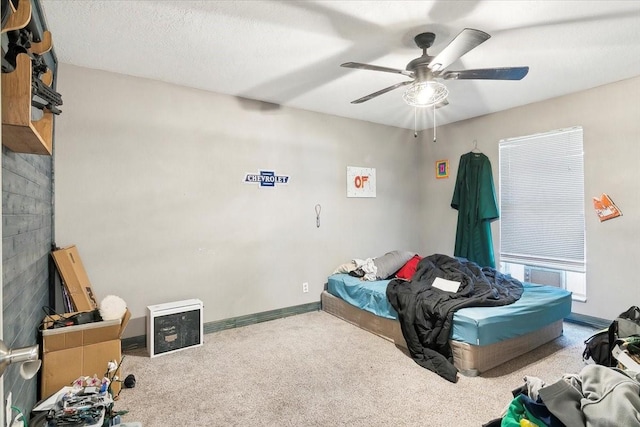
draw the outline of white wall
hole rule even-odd
[[[64,95],[64,111],[56,121],[55,188],[57,245],[77,244],[98,298],[113,294],[124,297],[138,321],[144,317],[146,305],[188,298],[201,298],[205,304],[205,322],[317,301],[328,274],[339,264],[355,257],[375,257],[395,248],[420,252],[453,254],[457,213],[450,205],[459,157],[473,148],[473,140],[492,161],[497,188],[498,140],[578,125],[584,127],[587,246],[587,302],[574,302],[575,313],[610,319],[638,300],[634,267],[640,250],[640,171],[636,165],[640,158],[640,77],[547,101],[438,128],[436,144],[427,130],[416,141],[410,131],[249,101],[157,82],[61,64],[57,89]],[[378,180],[377,199],[347,199],[345,185],[347,165],[376,167]],[[244,174],[263,168],[292,176],[290,185],[262,190],[242,182]],[[600,224],[591,206],[591,197],[606,191],[623,211],[623,217]],[[450,159],[450,179],[435,179],[434,164],[439,159]],[[322,204],[321,227],[316,229],[314,205]],[[495,250],[499,254],[498,222],[493,223]],[[145,330],[129,326],[126,336],[141,335]],[[302,294],[301,283],[310,283],[310,293]]]
[[[336,266],[353,258],[376,257],[396,248],[422,252],[420,198],[418,143],[410,131],[326,115],[273,106],[154,81],[60,64],[57,90],[64,95],[63,113],[56,120],[55,172],[56,237],[58,246],[77,245],[98,300],[112,293],[124,298],[136,319],[146,316],[146,305],[191,298],[203,299],[206,322],[318,301],[327,276]],[[377,198],[368,199],[346,198],[346,165],[377,168]],[[245,173],[256,173],[262,168],[291,176],[289,185],[267,189],[243,183]],[[127,329],[126,337],[145,333],[133,322]],[[321,228],[316,228],[315,204],[321,204]],[[309,282],[309,293],[302,293],[302,282]]]
[[[474,148],[473,141],[477,139],[479,148],[491,159],[495,184],[498,192],[498,143],[501,139],[532,134],[579,125],[583,127],[584,135],[586,240],[587,248],[587,302],[573,302],[573,312],[611,320],[630,306],[640,304],[637,268],[640,251],[640,109],[640,77],[638,77],[586,91],[438,128],[437,144],[432,143],[430,131],[423,134],[422,163],[429,166],[423,169],[423,184],[425,237],[430,252],[453,253],[457,214],[450,206],[460,156]],[[593,209],[592,197],[608,193],[623,212],[623,217],[600,223]],[[433,165],[436,160],[448,158],[451,166],[450,179],[437,181],[433,177]],[[492,224],[496,256],[499,254],[499,221]],[[445,108],[456,108],[452,105]]]

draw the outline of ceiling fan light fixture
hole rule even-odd
[[[414,107],[430,107],[438,104],[444,101],[448,95],[448,90],[444,84],[429,79],[428,81],[416,82],[410,85],[408,89],[404,92],[403,97],[407,104]]]

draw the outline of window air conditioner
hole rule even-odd
[[[561,270],[550,269],[533,266],[524,266],[524,281],[527,282],[537,284],[552,286],[565,289],[565,271]]]

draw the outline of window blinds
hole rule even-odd
[[[501,140],[499,146],[499,192],[501,213],[500,228],[500,261],[573,271],[585,272],[584,176],[583,153],[583,132],[581,126],[547,133]]]

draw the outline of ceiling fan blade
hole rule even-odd
[[[348,62],[341,64],[341,67],[370,70],[401,74],[410,77],[414,77],[413,73],[406,70],[396,69],[392,68],[373,65],[361,63],[351,62]]]
[[[509,67],[499,68],[475,69],[456,71],[446,71],[438,76],[445,79],[475,79],[498,80],[520,80],[528,74],[529,69],[528,65],[523,67]]]
[[[400,87],[413,83],[413,81],[404,81],[406,82],[401,82],[383,89],[363,97],[358,99],[351,102],[353,104],[358,104],[369,100],[373,98],[383,94]]]
[[[465,28],[437,55],[433,58],[428,67],[435,72],[441,71],[465,54],[485,41],[490,38],[490,35],[480,30]]]

